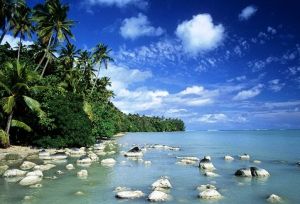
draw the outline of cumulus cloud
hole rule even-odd
[[[233,97],[233,100],[246,100],[254,97],[260,94],[262,90],[263,86],[262,84],[258,84],[258,85],[252,88],[247,90],[243,90],[239,92],[238,93],[238,94]]]
[[[137,17],[133,17],[124,19],[122,23],[122,25],[120,29],[120,33],[124,38],[133,40],[139,37],[144,36],[159,36],[163,34],[164,32],[164,30],[160,27],[154,28],[156,27],[151,26],[151,25],[147,17],[141,13],[139,13]]]
[[[225,122],[229,120],[228,116],[222,113],[217,113],[219,114],[205,114],[201,116],[198,120],[199,122],[208,123],[216,123]]]
[[[199,95],[203,94],[204,90],[204,87],[200,86],[191,86],[193,87],[188,87],[184,90],[180,92],[180,94],[185,95],[193,94],[198,95]]]
[[[116,6],[120,8],[121,8],[125,7],[129,5],[134,5],[143,8],[147,6],[148,5],[147,1],[143,0],[85,0],[85,3],[90,6],[96,5],[105,6]]]
[[[240,15],[239,13],[239,18],[242,22],[244,20],[248,20],[250,18],[256,13],[258,9],[255,6],[251,5],[246,7],[241,11]]]
[[[190,20],[184,21],[178,25],[175,33],[182,42],[184,48],[188,53],[196,54],[202,51],[206,51],[211,50],[219,46],[224,38],[224,34],[225,30],[222,24],[215,25],[212,18],[210,14],[199,14],[195,16]]]
[[[13,48],[17,47],[19,42],[19,38],[14,38],[13,36],[9,35],[5,35],[2,42],[0,43],[2,44],[6,44],[6,42],[9,43],[12,48]],[[22,43],[23,47],[24,45],[28,45],[26,46],[33,44],[33,42],[31,41],[26,41],[26,40],[24,41],[23,39]]]

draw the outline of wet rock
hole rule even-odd
[[[246,154],[242,154],[244,155],[239,155],[239,158],[242,160],[250,160],[250,155]]]
[[[253,160],[253,163],[258,164],[260,164],[262,162],[258,160]]]
[[[56,153],[52,155],[51,154],[51,159],[54,160],[64,160],[68,158],[68,155],[64,152],[58,152]]]
[[[139,198],[144,196],[144,193],[143,192],[139,190],[133,191],[125,190],[127,191],[120,191],[116,193],[116,197],[120,199],[134,199]]]
[[[175,158],[183,160],[182,159],[190,160],[195,161],[196,161],[196,162],[200,160],[198,157],[189,156],[181,157],[183,156],[179,156]]]
[[[162,202],[170,200],[170,196],[166,193],[161,191],[154,190],[156,191],[154,191],[148,196],[148,200],[152,202]]]
[[[21,177],[26,175],[27,171],[25,171],[17,169],[11,169],[6,171],[5,171],[3,175],[5,177]]]
[[[74,194],[77,196],[83,196],[84,194],[82,191],[78,191]]]
[[[175,163],[181,165],[194,165],[198,163],[199,162],[199,158],[195,157],[178,157],[176,158],[181,160]]]
[[[60,175],[64,174],[64,172],[60,170],[59,170],[55,172],[57,173],[56,174]]]
[[[159,179],[152,184],[152,189],[160,188],[167,189],[172,188],[172,186],[170,182],[167,177],[163,177]]]
[[[68,152],[71,158],[72,157],[80,157],[86,154],[85,150],[83,149],[85,148],[73,148],[69,150],[68,151]]]
[[[281,203],[282,202],[282,198],[279,196],[275,194],[270,194],[272,195],[268,196],[267,201],[270,203]]]
[[[208,177],[218,177],[219,175],[213,172],[205,172],[204,175]]]
[[[251,170],[246,168],[241,168],[243,169],[240,169],[235,172],[235,176],[246,177],[252,177]]]
[[[51,159],[50,152],[48,152],[45,150],[41,150],[39,153],[39,158],[45,160],[50,160]]]
[[[114,166],[116,164],[116,160],[112,158],[109,158],[101,160],[101,164],[105,166]]]
[[[77,172],[77,176],[81,178],[86,178],[88,175],[88,171],[86,170],[79,170],[81,171]]]
[[[25,170],[29,170],[36,166],[36,164],[32,162],[28,161],[24,161],[20,167],[20,169]]]
[[[137,146],[133,148],[128,151],[124,154],[124,156],[129,157],[142,157],[143,155],[143,154],[142,150],[138,147]]]
[[[166,145],[157,144],[149,146],[149,148],[161,150],[167,150],[174,151],[178,151],[181,149],[178,147],[173,147]]]
[[[227,154],[224,158],[224,160],[229,161],[233,161],[234,159],[232,156],[228,155]]]
[[[91,158],[90,158],[87,156],[83,156],[79,158],[76,163],[79,164],[91,164],[92,162]]]
[[[33,188],[41,188],[42,186],[42,184],[36,183],[38,184],[31,185],[28,187]]]
[[[89,152],[88,157],[92,160],[90,161],[95,162],[99,160],[99,158],[95,153],[91,152]]]
[[[199,168],[206,170],[211,170],[209,171],[214,170],[215,170],[215,168],[211,161],[210,157],[206,157],[208,156],[204,157],[201,161],[200,159],[199,166]]]
[[[1,177],[4,173],[9,167],[8,165],[1,165],[0,168],[0,175]]]
[[[19,184],[23,186],[27,186],[36,184],[40,182],[41,180],[42,182],[42,177],[31,175],[33,176],[27,176],[20,181]]]
[[[32,169],[37,170],[46,171],[51,169],[57,166],[53,164],[48,163],[50,164],[41,165],[37,165]]]
[[[222,196],[217,190],[213,189],[207,189],[199,193],[198,197],[202,199],[211,200],[221,199],[222,197]]]
[[[74,165],[72,164],[67,164],[66,167],[67,170],[71,170],[75,169]]]
[[[203,191],[208,190],[206,189],[211,189],[216,190],[217,189],[214,185],[208,184],[204,185],[201,185],[197,187],[197,190],[202,192]]]
[[[36,171],[29,172],[26,174],[26,178],[28,176],[34,176],[43,177],[43,174],[41,170],[34,170]]]

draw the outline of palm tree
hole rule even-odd
[[[69,44],[69,42],[66,46],[61,49],[59,58],[61,61],[69,70],[73,68],[75,59],[78,58],[79,54],[80,51],[76,49],[76,48],[73,44]]]
[[[11,126],[15,126],[20,127],[28,131],[31,131],[31,129],[26,123],[13,119],[14,112],[19,105],[24,104],[30,109],[34,112],[37,113],[40,118],[45,116],[45,113],[41,110],[39,102],[28,96],[32,90],[34,91],[42,87],[37,86],[30,86],[30,84],[35,81],[37,77],[35,72],[30,71],[25,64],[21,64],[17,61],[13,63],[10,62],[5,64],[4,71],[0,72],[0,85],[1,89],[0,89],[3,93],[1,100],[1,105],[3,110],[7,115],[7,120],[6,127],[5,131],[7,135],[9,137],[9,134]],[[7,146],[11,145],[8,138],[8,142]]]
[[[69,37],[73,37],[71,31],[71,27],[74,25],[74,21],[67,19],[67,14],[69,9],[68,5],[62,5],[60,0],[46,0],[44,4],[39,4],[34,8],[33,17],[34,20],[37,24],[37,28],[36,28],[38,35],[43,41],[43,42],[47,42],[47,49],[49,49],[51,45],[56,43],[58,39],[58,41],[62,42],[66,39],[69,44]],[[43,68],[46,69],[47,66],[47,62]],[[40,64],[35,68],[38,69]],[[45,54],[46,56],[46,51]]]
[[[43,43],[41,39],[36,39],[38,40],[33,43],[35,44],[31,44],[29,47],[29,48],[34,54],[33,53],[33,57],[36,61],[36,59],[40,59],[39,60],[38,66],[35,69],[36,72],[38,68],[39,68],[46,57],[47,47],[48,47],[47,44]]]
[[[113,61],[113,59],[109,56],[109,52],[111,51],[106,45],[99,43],[94,50],[93,57],[94,55],[94,63],[99,65],[98,67],[98,71],[95,79],[94,80],[93,86],[90,94],[92,94],[96,84],[98,77],[99,77],[100,69],[102,65],[102,63],[107,70],[108,63],[109,61]]]
[[[44,55],[46,59],[47,59],[42,71],[40,77],[44,77],[43,76],[50,61],[51,62],[55,60],[53,59],[56,59],[55,53],[56,53],[55,45],[54,45],[50,47],[47,47],[46,51],[45,49],[45,53]]]
[[[12,27],[11,23],[14,16],[17,12],[19,7],[21,6],[25,6],[25,4],[24,0],[0,0],[0,6],[1,4],[0,11],[0,28],[2,31],[2,33],[0,39],[0,44],[1,44],[6,34],[11,28]]]
[[[85,51],[80,51],[78,58],[77,63],[78,68],[82,71],[82,75],[80,79],[80,82],[82,82],[86,90],[87,88],[87,87],[91,85],[91,78],[97,76],[93,73],[96,71],[93,67],[94,65],[91,52],[84,50]]]
[[[17,37],[19,34],[19,40],[18,55],[17,59],[19,62],[21,48],[22,46],[22,39],[24,40],[26,35],[30,38],[33,31],[33,27],[31,21],[31,16],[30,18],[31,12],[30,8],[29,8],[25,6],[21,6],[17,11],[17,12],[12,20],[13,30],[14,37]]]

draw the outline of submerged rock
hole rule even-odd
[[[268,172],[264,169],[259,168],[255,167],[251,167],[249,168],[243,168],[236,171],[235,174],[236,176],[247,177],[266,177],[270,176],[269,172]]]
[[[31,169],[36,166],[36,164],[32,162],[28,161],[24,161],[20,167],[22,170],[27,170]]]
[[[67,164],[66,167],[67,170],[71,170],[75,169],[74,165],[72,164]]]
[[[233,161],[234,159],[232,156],[228,155],[227,154],[224,158],[224,160],[229,161]]]
[[[246,154],[242,154],[244,155],[239,155],[239,158],[242,160],[250,160],[250,155]]]
[[[88,171],[86,170],[79,170],[81,171],[77,172],[77,176],[81,178],[86,178],[88,175]]]
[[[213,189],[207,189],[199,193],[198,197],[202,199],[211,200],[221,199],[222,197],[222,196],[217,190]]]
[[[120,191],[116,193],[116,197],[122,199],[134,199],[139,198],[144,196],[144,193],[142,191],[138,190],[134,191],[127,190],[125,191]]]
[[[5,171],[3,175],[5,177],[21,177],[26,175],[27,171],[25,171],[17,169],[11,169],[6,171]]]
[[[78,191],[74,194],[77,196],[83,196],[84,194],[82,191]]]
[[[52,155],[51,154],[51,159],[54,160],[64,160],[68,158],[68,155],[64,152],[58,152],[56,153]]]
[[[152,189],[161,188],[165,189],[169,189],[173,187],[172,186],[170,182],[167,177],[163,177],[159,179],[152,184]]]
[[[199,166],[199,168],[206,170],[215,170],[215,168],[211,161],[210,157],[206,157],[208,156],[204,157],[201,161],[200,159]]]
[[[161,191],[154,190],[148,197],[148,200],[152,202],[162,202],[170,200],[170,196],[166,193]]]
[[[116,164],[116,160],[112,158],[109,158],[101,160],[101,164],[107,166],[114,166]]]
[[[272,195],[268,196],[267,201],[270,203],[281,203],[282,202],[282,198],[279,196],[275,194],[270,194]]]

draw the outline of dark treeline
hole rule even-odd
[[[111,85],[110,79],[106,77],[99,77],[100,70],[107,67],[108,62],[113,61],[110,55],[110,49],[105,45],[100,43],[91,50],[79,50],[71,43],[73,36],[71,29],[76,23],[68,18],[69,5],[64,5],[58,0],[46,0],[43,4],[39,4],[30,9],[23,0],[0,0],[0,27],[2,32],[0,39],[0,45],[6,34],[12,35],[19,42],[17,47],[11,47],[8,43],[0,46],[0,146],[7,147],[11,144],[32,145],[48,147],[88,146],[94,143],[98,138],[109,137],[119,132],[176,131],[184,131],[184,124],[181,120],[158,117],[150,117],[133,114],[126,115],[116,108],[111,102],[114,93],[106,88]],[[35,43],[28,46],[23,44],[24,39],[29,39]]]

